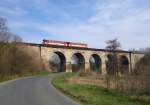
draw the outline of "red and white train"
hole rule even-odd
[[[87,48],[87,44],[81,43],[68,42],[62,41],[48,40],[44,39],[42,43],[42,44],[47,45],[54,45],[63,46],[74,47],[78,47]]]

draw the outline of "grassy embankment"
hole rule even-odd
[[[109,91],[106,89],[101,87],[89,85],[83,85],[75,84],[67,82],[68,78],[72,77],[73,74],[69,73],[68,73],[56,78],[52,81],[52,82],[54,86],[66,94],[70,96],[80,102],[84,105],[150,105],[150,100],[141,100],[138,98],[133,98],[132,96],[126,95],[123,94],[116,91]]]
[[[0,75],[0,82],[1,82],[14,79],[21,77],[32,76],[39,76],[46,75],[50,74],[50,72],[46,70],[43,70],[39,71],[31,73],[27,73],[20,75],[10,75],[4,76]]]

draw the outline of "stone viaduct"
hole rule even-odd
[[[87,70],[91,70],[92,69],[90,64],[90,60],[91,56],[94,58],[97,63],[97,64],[99,68],[99,72],[100,70],[101,74],[105,74],[108,72],[107,67],[107,62],[110,61],[111,61],[111,53],[113,52],[103,49],[88,48],[70,47],[63,46],[49,45],[38,44],[28,43],[24,43],[24,45],[28,47],[28,48],[34,50],[37,54],[38,52],[38,56],[43,64],[43,66],[47,68],[48,69],[50,69],[49,61],[50,55],[54,54],[54,53],[58,55],[60,59],[61,63],[61,67],[59,71],[62,72],[73,72],[76,70],[73,70],[72,65],[73,67],[71,60],[72,62],[72,59],[73,55],[77,55],[75,56],[79,59],[79,63],[80,63],[84,64],[82,66],[85,71]],[[126,68],[128,72],[131,72],[135,66],[136,62],[137,62],[145,55],[143,54],[130,52],[128,51],[117,51],[118,55],[118,59],[120,59],[122,65],[126,65],[128,67]]]

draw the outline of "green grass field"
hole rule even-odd
[[[63,75],[54,79],[52,82],[54,86],[66,94],[70,96],[76,100],[77,100],[83,104],[84,105],[150,105],[150,100],[144,100],[144,101],[129,97],[130,96],[126,96],[118,92],[114,91],[109,91],[104,88],[96,86],[88,85],[84,85],[72,84],[67,82],[67,78],[71,77],[74,74],[68,73],[67,73]]]

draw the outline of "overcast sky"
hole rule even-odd
[[[150,0],[0,0],[0,17],[5,17],[8,21],[11,32],[20,35],[26,42],[41,43],[42,39],[49,39],[69,41],[77,42],[81,42],[88,43],[89,47],[100,48],[105,48],[106,45],[105,42],[110,39],[114,38],[118,38],[122,45],[122,48],[126,50],[133,48],[139,48],[146,47],[150,46]]]

